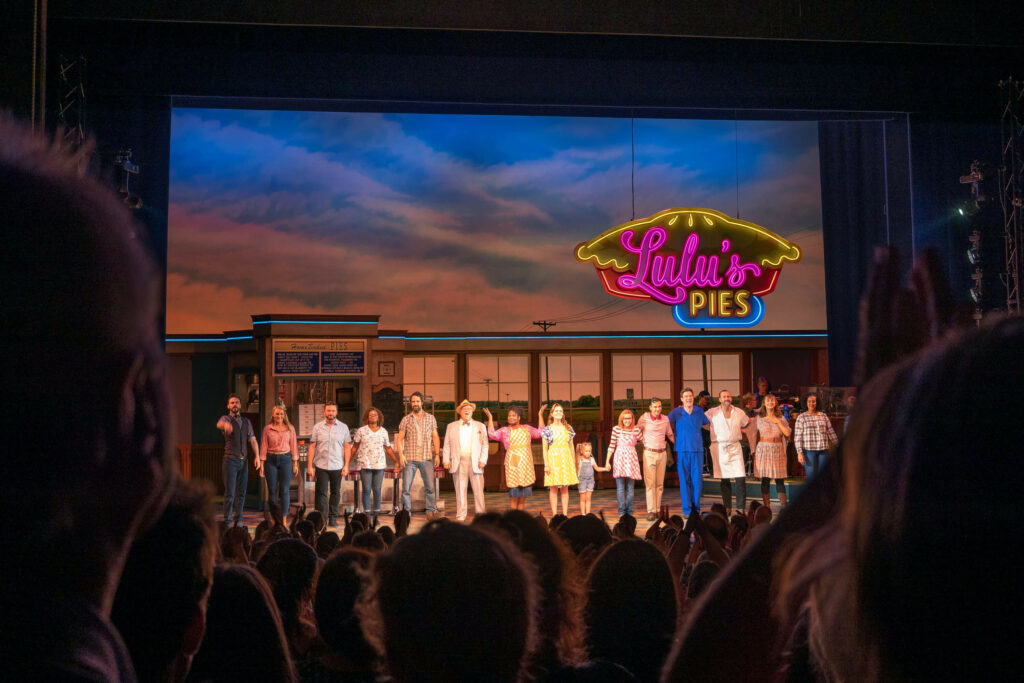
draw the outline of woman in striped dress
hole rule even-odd
[[[559,493],[561,495],[563,514],[569,517],[569,486],[578,484],[573,447],[574,429],[564,421],[564,412],[562,406],[556,403],[552,406],[548,423],[542,430],[542,440],[545,478],[544,485],[549,488],[549,498],[553,517],[557,513]],[[540,409],[539,416],[543,423],[544,410]]]
[[[757,419],[757,442],[754,457],[754,476],[761,479],[761,491],[764,504],[768,507],[770,500],[770,481],[775,478],[776,488],[780,502],[784,507],[788,503],[783,481],[787,475],[787,460],[786,456],[787,440],[791,434],[788,422],[783,415],[777,399],[774,394],[765,394]]]
[[[620,517],[626,514],[633,515],[633,505],[635,481],[643,479],[635,446],[641,435],[641,430],[635,426],[635,417],[632,411],[627,409],[620,413],[617,426],[613,427],[607,455],[612,462],[612,474],[616,481],[618,512]]]
[[[535,481],[535,476],[531,440],[541,438],[541,430],[522,422],[522,408],[515,406],[509,406],[507,415],[508,425],[498,430],[494,429],[493,416],[487,408],[483,409],[488,421],[488,435],[491,440],[499,441],[505,449],[505,462],[506,481],[509,491],[511,510],[521,510],[525,508],[526,501],[532,494],[532,486]],[[539,424],[542,424],[543,413],[547,407],[546,403],[540,409],[538,416]]]

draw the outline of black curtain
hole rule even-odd
[[[877,245],[893,245],[910,250],[913,240],[910,200],[909,156],[906,117],[900,115],[884,120],[826,121],[819,122],[819,143],[829,345],[829,380],[832,385],[840,386],[852,384],[857,343],[859,298],[870,270],[873,248]]]

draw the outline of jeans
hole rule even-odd
[[[278,454],[269,453],[264,465],[268,489],[268,503],[278,503],[284,517],[288,517],[290,505],[290,491],[293,463],[290,453]],[[278,490],[280,486],[280,496]]]
[[[411,503],[411,489],[417,470],[420,474],[423,482],[426,499],[426,514],[433,514],[437,512],[434,485],[434,466],[433,461],[429,460],[414,461],[408,460],[403,470],[402,481],[403,490],[402,497],[402,507],[407,511],[412,512]]]
[[[820,469],[824,464],[828,451],[824,450],[804,450],[804,467],[807,479],[810,480]]]
[[[620,517],[626,514],[633,515],[633,507],[635,480],[629,477],[621,477],[615,479],[617,492],[618,512]]]
[[[370,469],[365,467],[360,470],[360,478],[362,486],[362,497],[363,509],[366,514],[376,517],[380,511],[380,504],[381,492],[384,475],[384,469]],[[373,505],[371,514],[371,495]]]
[[[241,522],[246,494],[248,473],[248,465],[247,458],[225,456],[222,460],[222,471],[224,486],[224,520],[229,523],[233,520],[237,523]]]
[[[326,512],[330,522],[334,524],[339,516],[339,506],[341,494],[341,469],[335,470],[327,470],[315,466],[316,479],[315,484],[315,508],[323,514]],[[328,487],[330,491],[330,502],[328,511]]]
[[[683,516],[689,516],[693,510],[699,511],[702,492],[703,478],[703,452],[679,451],[676,458],[676,465],[679,482]]]

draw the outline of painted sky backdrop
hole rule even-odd
[[[636,119],[631,137],[631,119],[607,118],[175,109],[172,119],[168,250],[167,331],[172,334],[211,333],[250,328],[250,315],[267,313],[380,314],[382,328],[416,331],[527,331],[537,319],[557,320],[559,332],[679,330],[667,305],[616,299],[605,293],[592,266],[573,259],[574,246],[634,217],[644,217],[669,207],[706,207],[764,226],[802,247],[803,260],[784,267],[777,290],[765,299],[767,314],[758,329],[826,329],[817,122]]]

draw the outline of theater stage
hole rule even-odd
[[[593,492],[592,513],[603,516],[611,527],[618,518],[616,495],[615,489],[600,489]],[[541,514],[550,519],[551,515],[547,489],[534,488],[534,495],[527,500],[526,511],[531,514]],[[645,489],[640,484],[635,489],[634,512],[638,522],[638,534],[643,534],[652,523],[646,519]],[[718,479],[705,478],[701,507],[706,512],[714,502],[721,502]],[[502,512],[509,509],[509,498],[506,492],[490,491],[485,493],[487,511]],[[263,515],[255,506],[255,498],[249,495],[244,513],[244,523],[252,529],[263,519]],[[662,502],[669,505],[671,514],[681,514],[681,502],[678,488],[666,486]],[[455,495],[453,491],[440,491],[439,499],[444,501],[445,516],[453,520],[455,515]],[[752,500],[761,500],[759,480],[752,478],[747,478],[747,504]],[[790,502],[798,494],[805,482],[803,477],[785,480]],[[570,516],[579,514],[579,494],[574,487],[570,489]],[[424,525],[427,520],[423,512],[413,514],[410,530],[414,532]],[[774,484],[771,488],[771,504],[774,513],[781,509]],[[393,517],[387,511],[379,519],[381,524],[393,526]],[[473,501],[471,491],[469,496],[469,522],[473,517]],[[331,529],[342,533],[343,523]],[[218,498],[217,512],[220,519],[221,506]],[[391,501],[386,499],[384,508],[389,508]]]

